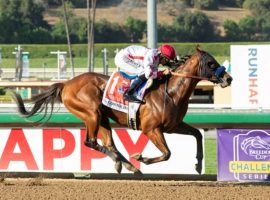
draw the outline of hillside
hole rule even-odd
[[[102,19],[105,19],[111,22],[122,24],[125,22],[128,16],[139,19],[143,20],[147,20],[147,7],[125,7],[121,6],[113,7],[114,6],[103,8],[97,8],[96,13],[96,20],[98,21]],[[237,22],[243,17],[249,15],[249,11],[244,9],[238,8],[225,7],[221,7],[218,11],[203,11],[218,28],[222,33],[224,32],[222,28],[224,20],[229,19]],[[158,4],[157,9],[157,19],[159,24],[164,23],[171,24],[174,17],[176,16],[185,10],[190,11],[195,11],[195,9],[189,8],[179,8],[175,9],[166,7]],[[57,17],[56,13],[56,9],[51,9],[45,14],[45,18],[50,24],[54,24],[59,21],[59,17]],[[74,13],[78,16],[87,18],[87,9],[75,9]]]

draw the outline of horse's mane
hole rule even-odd
[[[182,57],[181,57],[178,62],[177,62],[175,66],[172,67],[173,71],[177,70],[179,68],[186,63],[187,60],[191,58],[192,55],[186,55]],[[164,84],[170,77],[171,76],[164,76],[159,79],[155,79],[155,81],[154,79],[155,83],[152,87],[152,88],[156,88],[159,87],[160,84]]]
[[[186,63],[186,62],[190,57],[191,59],[191,55],[186,55],[182,57],[181,57],[178,63],[179,65],[180,66]]]

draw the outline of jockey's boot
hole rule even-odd
[[[131,84],[131,85],[125,93],[124,96],[124,100],[131,102],[142,103],[144,102],[138,99],[133,95],[137,88],[143,83],[144,79],[143,77],[137,77]]]

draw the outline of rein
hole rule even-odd
[[[219,81],[219,80],[226,70],[227,69],[223,66],[220,66],[215,69],[215,74],[216,78],[206,78],[206,77],[190,75],[186,74],[173,72],[171,70],[171,74],[175,76],[187,78],[197,79],[200,80],[204,80],[214,82],[214,83]],[[190,58],[189,56],[187,59],[184,59],[184,63]],[[183,66],[184,65],[180,65],[179,67]],[[200,70],[201,72],[201,68],[200,66]],[[205,58],[205,55],[204,56]]]
[[[197,79],[201,80],[205,80],[210,81],[215,79],[208,78],[197,76],[190,75],[186,74],[177,73],[175,72],[171,72],[172,75],[180,77],[189,78]]]

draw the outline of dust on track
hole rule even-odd
[[[172,181],[166,180],[107,180],[87,179],[83,180],[77,179],[51,179],[39,177],[34,178],[7,178],[0,181],[0,199],[96,199],[94,200],[103,199],[156,199],[222,199],[269,199],[270,195],[270,183],[251,183],[204,181],[188,181],[176,180]]]

